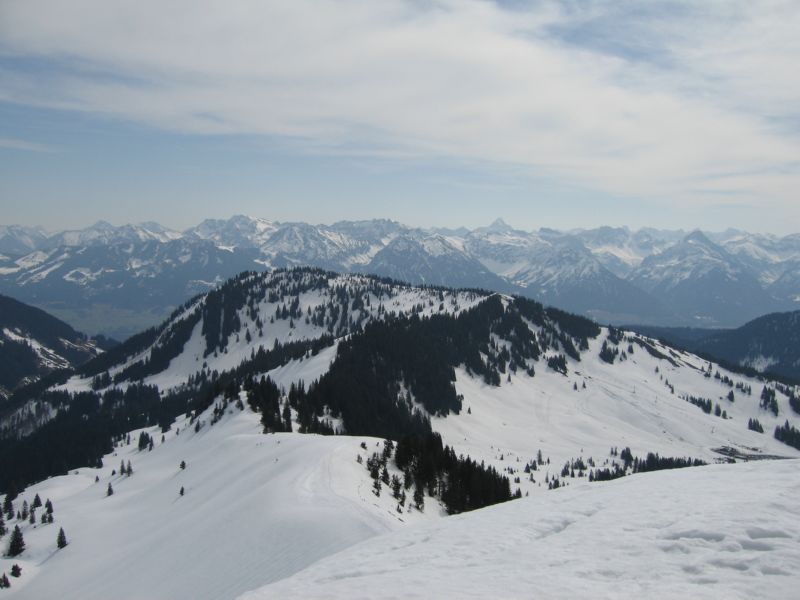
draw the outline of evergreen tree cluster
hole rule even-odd
[[[112,388],[101,395],[95,392],[68,394],[64,392],[47,392],[48,395],[65,395],[55,405],[60,407],[56,416],[29,435],[19,438],[0,439],[0,490],[9,490],[12,486],[18,489],[51,476],[65,473],[71,469],[86,466],[99,466],[101,457],[112,450],[115,437],[135,429],[173,421],[174,417],[187,411],[197,399],[193,393],[186,391],[162,397],[154,386],[129,385],[125,391]]]
[[[775,438],[783,443],[800,450],[800,430],[789,424],[788,419],[783,426],[777,426],[774,433]]]
[[[713,402],[709,399],[690,395],[684,395],[683,399],[693,405],[702,409],[704,413],[709,414],[713,411],[715,416],[725,418],[727,418],[727,414],[726,410],[723,410],[719,404]]]
[[[292,431],[291,419],[285,419],[281,406],[281,391],[270,378],[262,376],[257,382],[247,378],[244,388],[247,392],[248,405],[256,412],[261,413],[261,422],[265,433]]]
[[[603,341],[603,343],[599,355],[600,359],[609,364],[613,364],[616,359],[619,355],[619,349],[615,346],[609,345],[607,341]]]
[[[708,464],[699,459],[676,457],[663,457],[655,453],[649,452],[645,459],[634,458],[633,465],[633,473],[638,473],[661,470],[701,466]]]
[[[14,502],[17,493],[12,489],[5,496],[0,517],[0,539],[8,532],[4,518],[4,514],[8,521],[16,520],[24,525],[26,521],[35,528],[37,524],[37,509],[44,507],[39,521],[41,525],[53,524],[54,520],[54,510],[52,502],[49,498],[43,504],[40,497],[37,493],[30,504],[25,499],[19,510],[15,512]],[[26,551],[26,544],[20,523],[15,525],[9,537],[4,555],[12,559],[21,555]],[[59,550],[67,545],[66,537],[63,528],[60,528],[56,543]],[[17,578],[22,575],[22,569],[18,564],[14,564],[10,571],[12,577]],[[5,573],[0,579],[0,588],[9,588],[10,584]]]
[[[2,360],[0,360],[0,385],[6,389],[14,389],[22,379],[21,374],[34,374],[40,371],[39,366],[40,360],[39,356],[27,341],[23,340],[18,341],[10,338],[4,338],[3,343],[0,347],[2,350]]]
[[[423,435],[405,435],[398,441],[395,453],[395,463],[404,474],[404,486],[407,491],[413,485],[415,489],[415,502],[419,496],[418,492],[427,491],[428,495],[439,498],[450,514],[468,511],[512,499],[512,495],[508,478],[500,474],[492,467],[487,467],[466,457],[456,455],[452,448],[443,444],[440,436],[436,432]]]
[[[789,404],[794,412],[800,414],[800,399],[792,392],[789,396]]]
[[[776,416],[778,415],[779,411],[776,395],[776,390],[767,386],[764,386],[760,399],[760,406],[762,409],[771,411]]]
[[[566,357],[562,354],[558,354],[547,357],[547,364],[549,368],[564,375],[567,375],[567,368]]]
[[[763,427],[758,419],[750,418],[748,421],[748,429],[760,433],[764,433]]]
[[[663,457],[656,453],[648,452],[644,459],[634,456],[628,446],[621,451],[612,448],[612,456],[618,455],[622,461],[622,465],[615,463],[608,467],[592,469],[589,473],[589,481],[608,481],[632,474],[652,471],[700,466],[707,465],[704,461],[697,459],[677,457]]]

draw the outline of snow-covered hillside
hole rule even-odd
[[[541,359],[511,359],[494,384],[462,365],[454,364],[455,389],[462,397],[462,411],[433,417],[432,424],[457,449],[516,475],[540,451],[554,463],[534,481],[538,488],[545,473],[557,476],[565,461],[581,458],[604,464],[611,446],[630,447],[637,456],[652,452],[673,456],[689,456],[710,462],[722,456],[713,450],[729,446],[743,453],[796,456],[798,451],[773,439],[772,431],[786,420],[800,424],[800,417],[789,405],[792,388],[735,373],[642,336],[602,328],[585,340],[586,348],[565,352],[565,342],[551,339],[562,327],[544,317],[543,325],[526,322],[533,341],[545,347]],[[136,382],[157,386],[163,393],[184,388],[188,383],[251,364],[257,354],[299,344],[299,356],[271,364],[269,375],[287,391],[293,382],[309,385],[326,373],[337,356],[338,341],[389,315],[454,316],[466,313],[494,296],[472,292],[410,287],[359,275],[338,275],[316,270],[289,270],[241,277],[231,281],[214,294],[196,299],[164,324],[145,347],[117,348],[113,362],[102,365],[108,375],[89,365],[59,388],[73,392],[110,389]],[[763,388],[776,389],[776,413],[761,405]],[[516,336],[493,335],[492,343],[507,352]],[[548,359],[563,356],[565,373],[548,366]],[[766,434],[747,429],[750,419],[758,419]],[[701,399],[710,406],[708,414],[685,398]],[[515,300],[503,299],[509,318],[517,310]],[[208,323],[230,323],[211,337]],[[312,355],[306,348],[313,339],[324,342]],[[601,357],[604,347],[617,356],[609,363]],[[483,355],[488,365],[496,359]]]
[[[760,397],[764,382],[712,366],[713,376],[706,376],[710,364],[689,353],[674,351],[651,339],[647,343],[665,358],[655,357],[635,343],[625,360],[609,364],[598,358],[607,334],[607,329],[593,341],[580,362],[570,360],[567,376],[550,369],[540,369],[533,378],[521,373],[501,382],[499,387],[491,386],[459,369],[455,388],[464,396],[464,409],[460,414],[433,419],[432,426],[458,450],[508,473],[525,494],[545,489],[554,478],[570,486],[581,479],[579,469],[570,468],[570,477],[561,477],[564,465],[580,459],[588,466],[583,476],[588,476],[590,463],[602,468],[622,461],[609,453],[611,447],[630,448],[634,456],[644,457],[649,451],[664,456],[693,457],[710,463],[726,459],[726,447],[755,458],[762,456],[800,457],[799,451],[776,440],[771,433],[787,419],[799,426],[800,417],[789,405],[788,396],[777,391],[778,415],[762,407]],[[684,397],[705,398],[725,411],[725,418],[707,413]],[[534,461],[540,451],[546,464],[526,473],[526,465]],[[757,419],[766,433],[748,430],[749,419]],[[751,395],[724,383],[724,379],[752,390]]]
[[[5,400],[15,389],[34,382],[43,376],[55,370],[72,368],[79,365],[102,352],[95,341],[74,330],[68,325],[38,309],[19,302],[11,298],[0,295],[0,399]]]
[[[19,563],[23,572],[8,591],[18,597],[230,598],[280,580],[371,537],[410,525],[408,544],[433,552],[427,559],[441,588],[410,586],[423,597],[463,597],[461,572],[442,569],[442,561],[456,559],[476,572],[473,593],[485,598],[489,581],[508,581],[508,597],[525,596],[544,575],[519,574],[521,564],[546,551],[551,537],[562,562],[572,547],[596,558],[610,537],[652,560],[667,545],[668,590],[673,597],[700,581],[722,581],[720,572],[741,569],[743,576],[712,590],[749,592],[750,573],[769,578],[787,569],[786,544],[758,520],[781,517],[783,509],[751,514],[745,522],[731,516],[737,496],[726,492],[739,472],[744,487],[759,486],[753,502],[770,499],[796,461],[765,461],[774,457],[799,458],[800,450],[773,437],[776,426],[800,424],[796,387],[734,372],[640,335],[609,328],[522,298],[469,291],[413,287],[373,277],[335,274],[311,268],[245,274],[184,305],[165,323],[94,360],[58,388],[30,397],[32,414],[48,404],[50,422],[20,439],[0,439],[0,478],[7,490],[33,473],[57,474],[68,459],[70,473],[32,484],[14,500],[16,509],[37,495],[55,504],[55,524],[8,517],[6,527],[20,526],[28,548],[18,557],[0,561],[0,573]],[[399,543],[376,541],[376,550],[359,559],[345,553],[318,568],[263,590],[264,597],[334,594],[376,595],[366,580],[356,592],[347,581],[387,574],[379,592],[392,595],[393,576],[379,561],[393,560],[420,570],[413,581],[435,576]],[[454,520],[453,530],[432,523],[460,506],[482,506],[483,483],[507,477],[504,501],[518,488],[521,501]],[[586,558],[585,579],[609,586],[616,576],[644,595],[652,591],[637,565],[598,566]],[[683,474],[639,473],[674,457],[714,463],[754,459],[749,467],[692,467]],[[447,467],[413,458],[414,448],[434,448],[438,439],[455,450]],[[70,544],[56,552],[56,535],[63,526]],[[150,424],[142,446],[132,423]],[[746,563],[751,552],[766,552],[769,544],[777,553]],[[451,544],[458,540],[476,542],[486,539],[480,550]],[[503,579],[494,571],[504,560],[514,572]],[[582,572],[571,562],[562,563],[563,572]],[[441,536],[442,544],[425,542],[428,535]],[[133,475],[118,473],[131,460]],[[302,431],[358,434],[322,436]],[[385,471],[373,461],[383,452]],[[635,519],[627,531],[621,515]],[[778,542],[761,540],[764,529]],[[639,514],[629,503],[639,498]]]
[[[166,390],[183,384],[195,373],[231,370],[250,358],[260,349],[271,350],[278,344],[288,344],[319,339],[325,336],[342,337],[374,320],[397,314],[417,314],[422,317],[438,314],[457,314],[474,306],[486,297],[485,293],[415,287],[361,275],[341,275],[313,269],[309,270],[283,270],[247,275],[233,280],[220,290],[218,302],[213,307],[208,295],[191,302],[161,327],[153,343],[141,351],[125,354],[125,346],[119,348],[120,362],[108,366],[108,375],[121,381],[140,380]],[[163,364],[160,368],[152,367],[144,377],[128,374],[132,365],[152,363],[154,355],[162,353],[162,349],[168,349],[168,356],[159,359]],[[73,391],[91,389],[93,376],[75,376],[63,387]],[[207,334],[210,323],[231,322],[212,342]]]
[[[378,537],[322,561],[288,579],[241,596],[241,600],[289,599],[436,598],[540,598],[555,599],[594,598],[635,599],[645,598],[750,600],[755,597],[788,600],[797,597],[800,530],[795,500],[800,492],[800,472],[797,461],[779,462],[721,465],[644,474],[611,482],[557,490],[543,496],[528,498]]]
[[[122,600],[191,598],[195,600],[224,600],[289,575],[325,557],[365,539],[406,525],[440,518],[444,512],[430,499],[424,513],[413,509],[398,515],[395,501],[386,494],[377,498],[372,492],[372,479],[355,457],[375,451],[380,439],[290,434],[264,435],[256,414],[229,404],[224,416],[212,426],[213,408],[199,418],[200,430],[182,418],[163,437],[158,427],[146,430],[154,439],[153,450],[138,450],[139,429],[103,459],[103,468],[82,468],[30,487],[13,502],[18,509],[24,501],[31,505],[35,496],[53,501],[54,524],[21,524],[27,550],[17,558],[0,557],[0,572],[9,573],[14,563],[22,567],[22,578],[11,578],[12,588],[1,592],[9,598],[78,600],[112,598]],[[69,545],[59,551],[55,545],[59,528],[64,528]],[[120,475],[120,463],[131,464],[133,475]],[[10,529],[20,522],[8,521]],[[113,495],[106,495],[110,484]]]

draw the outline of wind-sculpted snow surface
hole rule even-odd
[[[714,466],[644,474],[604,484],[583,485],[492,507],[378,537],[324,560],[290,578],[242,596],[239,600],[308,599],[519,598],[563,599],[588,598],[639,599],[643,598],[708,599],[796,598],[800,577],[800,531],[796,500],[800,491],[800,469],[796,460]]]

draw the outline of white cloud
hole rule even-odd
[[[685,204],[758,203],[799,216],[795,192],[800,185],[800,81],[795,72],[800,61],[800,11],[794,2],[756,2],[648,4],[649,14],[610,13],[609,3],[539,3],[535,9],[509,9],[490,2],[471,0],[361,2],[357,0],[110,2],[103,0],[6,0],[0,7],[0,53],[43,59],[49,68],[8,68],[0,99],[114,115],[166,129],[192,133],[239,133],[289,136],[314,151],[376,151],[384,155],[445,157],[527,167],[537,173],[612,194]]]

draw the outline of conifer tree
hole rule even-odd
[[[183,486],[182,485],[179,492],[180,496],[184,496],[185,491]]]
[[[63,528],[60,528],[57,539],[57,548],[62,549],[68,545],[68,542],[64,531]]]
[[[113,488],[110,482],[109,483],[107,489],[107,496],[110,496],[114,494]]]
[[[20,577],[22,573],[22,569],[19,565],[15,563],[11,568],[10,572],[11,576],[16,578]]]
[[[422,511],[424,508],[424,496],[419,486],[416,486],[414,491],[413,498],[415,506],[418,510]]]
[[[4,519],[2,513],[0,513],[0,537],[4,536],[7,531]]]
[[[0,576],[0,589],[6,588],[10,588],[11,586],[10,582],[7,576],[4,572],[1,578]]]
[[[42,502],[37,492],[34,499],[32,505],[33,510],[42,506]]]
[[[15,557],[21,554],[25,549],[25,544],[23,535],[18,525],[17,525],[12,532],[8,548],[7,555],[10,557]]]

